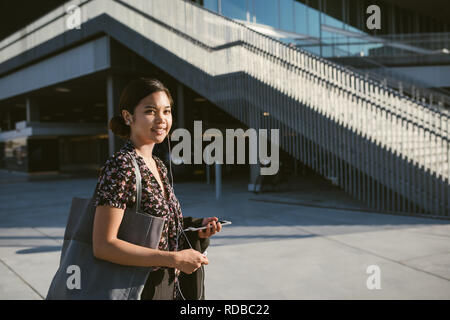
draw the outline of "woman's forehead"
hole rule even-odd
[[[146,106],[151,105],[158,108],[165,108],[166,106],[170,106],[170,102],[167,95],[164,91],[160,91],[148,95],[141,100],[139,105],[142,108]]]

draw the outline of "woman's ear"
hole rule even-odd
[[[133,123],[133,118],[130,114],[129,112],[123,110],[122,113],[123,118],[125,119],[125,123],[128,125],[131,125],[132,121]]]

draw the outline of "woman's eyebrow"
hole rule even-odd
[[[153,105],[148,105],[143,107],[145,108],[143,109],[147,109],[152,108],[156,109],[157,107]],[[171,106],[166,106],[164,107],[160,107],[163,108],[171,108]]]

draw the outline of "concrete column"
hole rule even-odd
[[[29,122],[39,122],[40,120],[40,113],[39,104],[36,98],[31,97],[27,97],[26,100],[26,121]]]
[[[118,75],[109,73],[107,77],[106,85],[107,101],[107,126],[109,129],[109,122],[111,118],[115,116],[120,114],[119,109],[119,103],[120,95],[125,87],[127,83],[127,79]],[[122,147],[124,141],[118,137],[113,134],[111,130],[108,129],[108,133],[109,155],[111,155]]]
[[[256,148],[257,156],[257,163],[255,164],[249,164],[250,174],[248,187],[248,191],[252,191],[251,192],[255,191],[259,192],[259,187],[261,186],[256,186],[258,176],[260,175],[260,169],[261,165],[259,162],[259,147]],[[248,110],[250,111],[249,128],[251,128],[255,129],[257,133],[259,132],[259,128],[261,128],[261,115],[257,108],[252,110]],[[259,136],[258,134],[258,138],[259,140]],[[258,143],[259,145],[259,141],[258,139]]]
[[[220,199],[222,195],[222,165],[219,163],[215,163],[215,173],[216,191],[216,200]]]
[[[205,166],[206,172],[206,178],[207,184],[210,184],[211,182],[211,165],[206,164]]]
[[[202,107],[201,111],[202,115],[202,119],[204,126],[208,126],[209,124],[209,114],[210,110],[209,108],[209,104],[205,102],[202,102]]]
[[[257,179],[260,174],[260,164],[249,164],[250,172],[250,181],[248,185],[248,191],[252,191],[251,192],[255,191],[259,191],[260,186],[256,185]]]
[[[364,19],[365,15],[358,15],[357,20],[357,25],[356,27],[361,30],[365,28],[365,21]],[[360,1],[356,1],[355,4],[356,8],[356,12],[365,12],[365,8],[364,10],[362,7]],[[362,11],[363,9],[364,11]]]
[[[179,83],[177,85],[177,103],[176,107],[177,119],[178,127],[181,128],[185,128],[184,109],[184,89],[183,84]]]
[[[295,158],[293,158],[294,163],[293,164],[294,176],[297,177],[298,175],[298,160]]]
[[[12,121],[12,115],[11,117],[12,108],[10,107],[6,107],[4,108],[5,112],[5,118],[4,122],[6,123],[6,127],[5,131],[7,131],[15,129],[15,125]]]
[[[201,108],[202,116],[202,121],[204,126],[203,130],[207,130],[205,129],[209,127],[209,104],[205,103],[207,102],[202,102],[202,110]],[[206,176],[207,184],[210,184],[211,178],[211,170],[210,165],[206,164],[205,166],[206,172]]]
[[[389,26],[388,24],[389,33],[393,34],[396,33],[396,29],[395,22],[396,24],[395,15],[395,10],[393,5],[390,4],[388,5],[389,9]]]

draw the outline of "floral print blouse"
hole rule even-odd
[[[143,158],[136,153],[133,142],[128,138],[123,147],[109,158],[103,167],[99,178],[94,206],[106,205],[118,208],[125,209],[129,206],[133,206],[136,201],[136,182],[135,169],[131,157],[129,153],[133,154],[140,169],[142,181],[141,211],[157,216],[166,218],[158,248],[159,250],[172,251],[177,251],[176,244],[178,218],[180,220],[181,228],[184,228],[181,209],[178,201],[168,180],[168,171],[161,159],[154,155],[153,158],[155,160],[161,180],[165,189],[165,193],[166,197],[164,197],[160,186],[156,179],[146,164]],[[183,236],[179,236],[179,247],[182,247]],[[156,270],[165,267],[154,267],[151,269]],[[177,279],[179,274],[179,270],[175,269]]]

